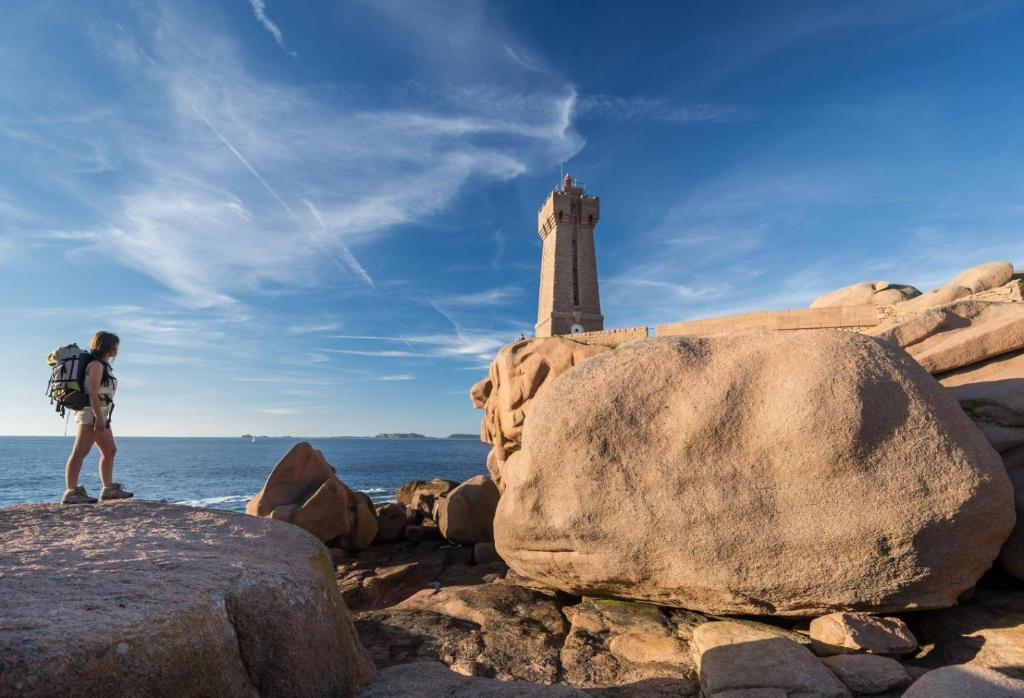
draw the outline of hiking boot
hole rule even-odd
[[[97,502],[97,499],[88,495],[84,486],[79,485],[74,488],[66,490],[61,500],[61,504],[67,505],[76,504],[92,504]]]
[[[127,499],[133,497],[133,493],[125,490],[124,489],[121,483],[111,483],[111,485],[104,487],[99,498],[103,501],[122,499]]]

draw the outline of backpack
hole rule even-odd
[[[87,365],[98,359],[90,352],[82,350],[76,343],[59,347],[51,352],[47,360],[51,368],[51,373],[46,393],[52,404],[56,404],[55,411],[64,417],[67,410],[80,411],[89,405],[89,397],[84,388]],[[106,384],[109,375],[107,365],[104,361],[104,367],[102,383]]]

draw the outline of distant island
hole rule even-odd
[[[309,437],[310,438],[345,439],[357,439],[364,438],[387,439],[460,439],[475,440],[480,438],[478,433],[454,433],[444,437],[435,437],[413,432],[407,433],[379,433],[372,437],[364,436],[335,436]],[[246,433],[240,436],[241,438],[250,440],[274,438],[279,439],[285,439],[306,438],[308,437],[296,437],[289,435],[273,437],[264,435],[254,435]]]

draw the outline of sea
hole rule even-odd
[[[368,494],[376,502],[394,501],[396,488],[411,480],[440,477],[460,482],[478,474],[486,474],[486,457],[490,446],[469,438],[369,438],[347,437],[298,439],[294,438],[223,438],[119,437],[113,477],[138,498],[244,512],[245,504],[262,486],[276,463],[295,443],[305,440],[321,451],[347,486]],[[74,440],[69,437],[20,437],[0,437],[0,505],[59,501],[64,489],[64,466]],[[99,494],[98,452],[94,447],[83,466],[80,481],[94,497]]]

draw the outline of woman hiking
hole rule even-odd
[[[84,486],[78,485],[78,478],[84,460],[94,443],[100,449],[99,472],[102,485],[100,500],[128,499],[134,494],[126,491],[121,484],[112,481],[116,445],[110,425],[110,419],[117,382],[111,371],[110,361],[118,354],[119,337],[113,333],[101,331],[95,334],[90,343],[91,361],[87,364],[84,388],[89,400],[89,405],[76,413],[77,433],[73,448],[66,465],[66,490],[62,498],[62,504],[79,504],[96,503],[96,499],[88,495]]]

